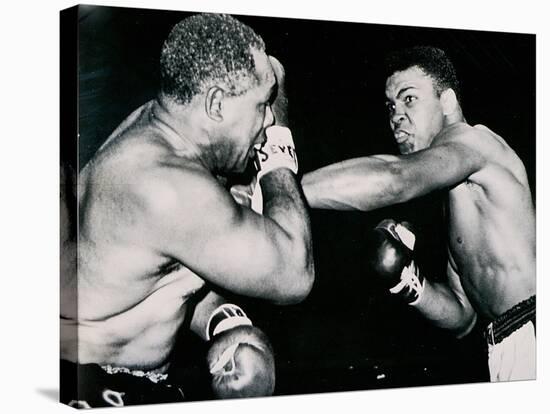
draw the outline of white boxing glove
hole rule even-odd
[[[278,168],[288,168],[296,174],[298,170],[298,162],[294,144],[291,132],[289,128],[277,125],[274,125],[267,128],[265,132],[267,140],[261,147],[256,149],[256,165],[258,182],[266,174]]]
[[[234,398],[267,396],[273,394],[275,385],[275,364],[273,350],[266,335],[260,330],[252,325],[252,323],[241,308],[232,304],[223,304],[213,312],[207,324],[206,335],[210,342],[210,346],[207,355],[207,362],[211,377],[211,385],[214,396],[218,398]]]

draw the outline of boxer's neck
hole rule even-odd
[[[161,97],[154,102],[151,111],[152,122],[157,122],[163,131],[164,137],[174,149],[176,153],[191,156],[199,160],[209,171],[216,171],[216,159],[214,150],[212,148],[214,144],[207,128],[205,128],[206,123],[201,119],[201,113],[196,108],[192,101],[189,105],[181,105],[173,102],[169,99]]]
[[[467,122],[463,114],[461,107],[457,104],[456,108],[454,111],[449,114],[444,116],[444,127],[447,127],[457,123],[463,122]]]

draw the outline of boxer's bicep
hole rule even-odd
[[[169,197],[164,197],[165,202],[160,208],[152,209],[149,215],[151,233],[157,236],[152,246],[167,256],[175,259],[207,281],[235,293],[277,301],[283,300],[292,286],[285,274],[285,251],[291,249],[288,235],[273,221],[237,204],[226,190],[209,182],[205,182],[195,186],[199,191],[190,194],[188,185],[185,194],[176,192]]]
[[[298,278],[294,279],[294,275],[289,264],[294,254],[292,250],[293,243],[289,235],[274,221],[268,217],[262,216],[247,208],[238,206],[239,212],[234,219],[226,223],[220,223],[219,230],[209,242],[212,248],[210,272],[211,277],[210,281],[233,292],[249,296],[258,297],[278,302],[287,302],[293,295],[293,290],[298,284]]]
[[[423,194],[438,189],[451,187],[468,179],[485,168],[491,155],[499,151],[499,146],[496,141],[477,129],[464,124],[456,124],[440,133],[429,148],[404,156],[400,157],[405,179],[410,185],[411,191]]]
[[[404,202],[432,191],[453,185],[463,180],[474,171],[479,163],[475,153],[464,146],[449,143],[407,155],[398,156],[388,155],[376,155],[346,160],[319,169],[304,175],[302,182],[304,193],[311,207],[340,210],[359,210],[366,211]]]
[[[460,142],[454,141],[438,145],[404,156],[399,157],[398,161],[392,163],[391,168],[395,170],[396,178],[401,181],[402,195],[402,202],[439,189],[448,188],[465,181],[473,174],[484,167],[486,160],[480,152],[471,147]]]
[[[400,202],[401,186],[398,177],[390,167],[397,157],[388,156],[373,156],[350,159],[330,165],[308,173],[303,176],[302,182],[303,190],[309,205],[314,208],[342,210],[358,210],[367,211]]]

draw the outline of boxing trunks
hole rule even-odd
[[[96,364],[77,364],[61,359],[60,376],[62,381],[61,386],[60,398],[61,402],[75,408],[88,408],[118,406],[165,403],[185,401],[185,397],[180,387],[170,384],[165,374],[148,373],[141,371],[134,371],[124,368],[106,366],[102,367]]]
[[[517,304],[500,316],[487,326],[485,333],[488,345],[488,358],[490,377],[490,381],[508,381],[536,379],[536,335],[535,331],[536,317],[536,296],[534,295],[529,298]]]

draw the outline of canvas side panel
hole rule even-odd
[[[77,369],[67,369],[68,364],[62,360],[78,354],[77,327],[75,323],[78,309],[77,273],[77,187],[78,167],[77,163],[78,113],[78,6],[60,11],[60,367],[60,398],[62,402],[68,403],[76,397],[77,383]]]

